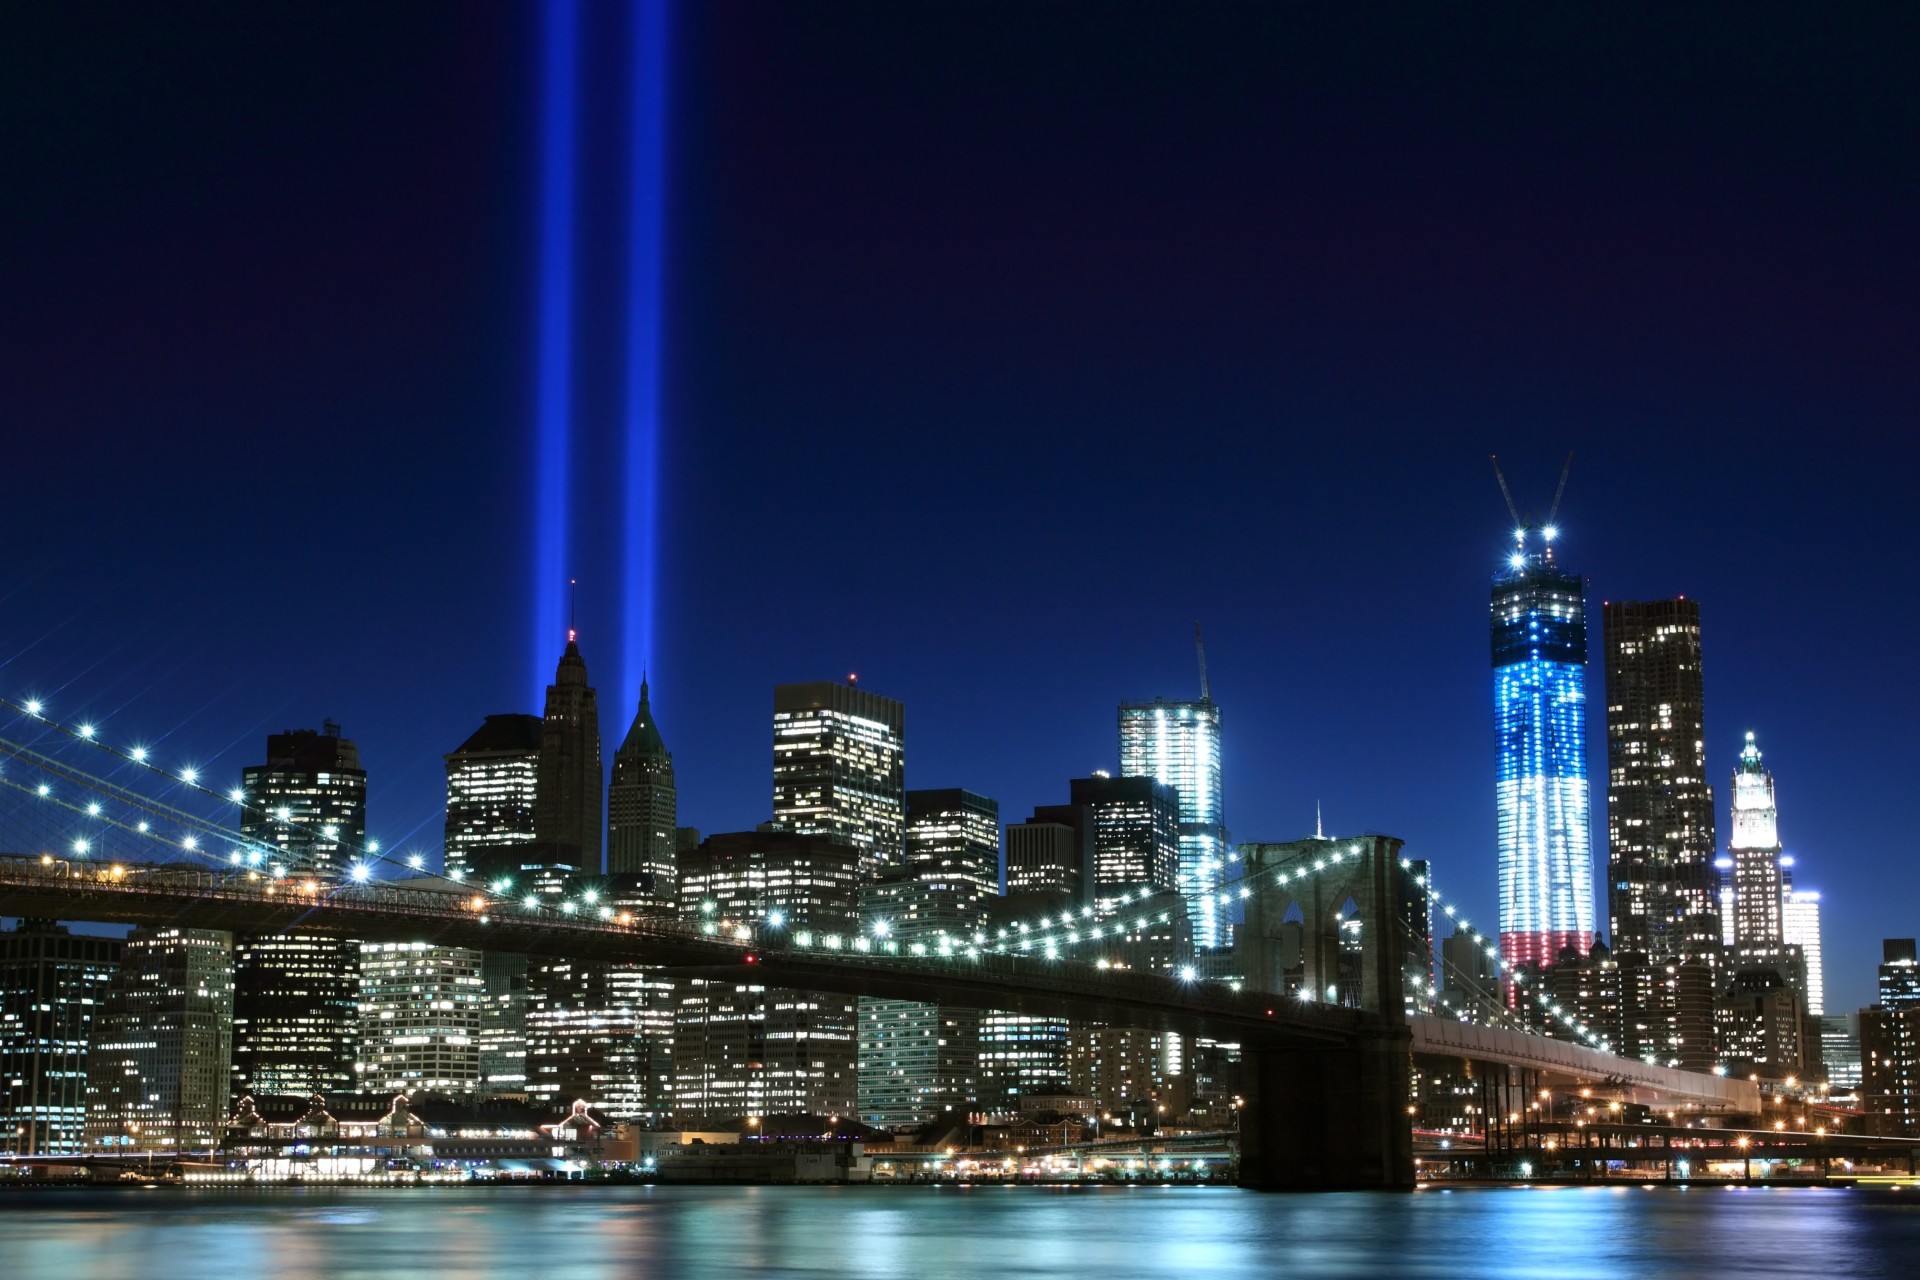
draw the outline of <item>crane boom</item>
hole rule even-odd
[[[1553,526],[1568,477],[1574,452],[1570,450],[1565,461],[1553,501],[1546,522],[1547,526]]]
[[[1197,620],[1194,625],[1201,688],[1202,702],[1210,701],[1210,687],[1208,677],[1201,625]]]
[[[1490,459],[1498,483],[1516,529],[1524,527],[1523,522],[1511,495],[1509,487],[1497,459],[1497,455],[1490,455]]]

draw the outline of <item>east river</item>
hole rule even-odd
[[[1138,1276],[1416,1276],[1631,1280],[1643,1276],[1914,1276],[1920,1273],[1920,1192],[1859,1189],[1459,1189],[1409,1194],[1270,1195],[1223,1188],[860,1187],[830,1188],[517,1187],[513,1188],[38,1191],[0,1195],[0,1276],[89,1280],[164,1277],[194,1280],[265,1277],[389,1278],[434,1275],[592,1280],[604,1277],[1024,1277],[1093,1280]]]

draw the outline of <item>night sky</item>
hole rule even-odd
[[[1493,740],[1486,601],[1510,523],[1486,460],[1500,454],[1523,507],[1544,509],[1569,449],[1561,557],[1591,580],[1593,773],[1604,778],[1598,602],[1684,593],[1703,602],[1711,772],[1723,813],[1737,743],[1751,727],[1779,781],[1782,831],[1803,885],[1825,891],[1829,1010],[1866,1003],[1881,936],[1920,933],[1914,830],[1920,357],[1920,10],[1896,6],[1000,5],[681,4],[672,55],[658,565],[653,653],[619,633],[628,41],[622,8],[589,5],[582,81],[574,537],[581,637],[612,750],[644,663],[678,774],[683,824],[741,830],[769,816],[771,685],[846,675],[907,704],[908,786],[981,790],[1013,821],[1115,758],[1119,699],[1197,694],[1191,626],[1200,619],[1225,728],[1227,817],[1236,839],[1297,838],[1323,802],[1329,830],[1397,833],[1484,926],[1494,926]],[[463,5],[13,6],[0,16],[1,688],[233,778],[271,731],[335,717],[364,752],[375,835],[438,856],[444,754],[494,711],[537,711],[530,634],[539,11]]]

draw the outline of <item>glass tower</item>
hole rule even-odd
[[[1227,846],[1221,787],[1220,719],[1218,705],[1207,695],[1195,702],[1155,701],[1123,704],[1119,708],[1120,772],[1124,777],[1151,777],[1176,789],[1179,814],[1178,890],[1187,902],[1195,946],[1204,949],[1228,945],[1228,918],[1216,899],[1227,867]]]
[[[536,839],[535,815],[543,718],[524,714],[488,715],[481,727],[445,758],[447,773],[444,868],[448,876],[461,881],[476,874],[489,850],[529,844]]]
[[[903,854],[905,817],[903,737],[904,715],[902,703],[837,681],[776,686],[774,697],[773,819],[777,824],[799,833],[826,835],[845,842],[860,850],[863,880],[900,864]]]
[[[1554,563],[1552,530],[1521,529],[1507,567],[1495,576],[1491,596],[1491,641],[1498,754],[1497,793],[1501,950],[1509,963],[1549,966],[1568,945],[1584,955],[1592,943],[1593,903],[1589,824],[1590,794],[1585,761],[1587,636],[1581,579]]]

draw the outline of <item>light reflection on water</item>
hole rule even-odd
[[[1554,1280],[1664,1276],[1913,1276],[1920,1273],[1920,1195],[1882,1191],[1594,1188],[1431,1190],[1413,1194],[1266,1195],[1223,1188],[793,1188],[523,1187],[513,1188],[47,1191],[0,1195],[0,1276],[87,1278],[286,1276],[381,1280],[428,1275],[596,1280],[606,1277],[959,1277],[1300,1276],[1550,1277]]]

